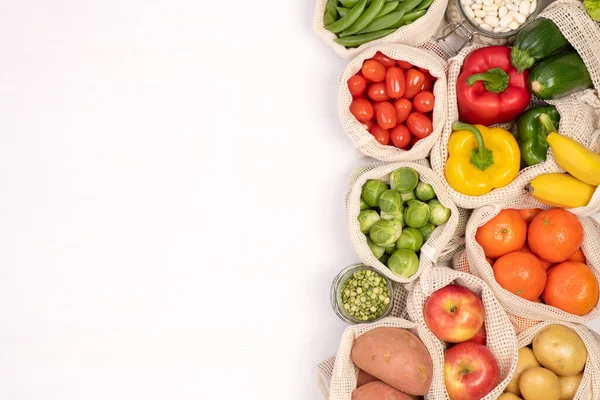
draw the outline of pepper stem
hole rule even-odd
[[[490,92],[499,93],[504,91],[508,86],[510,77],[505,71],[500,68],[492,68],[486,72],[470,75],[466,80],[467,86],[472,86],[478,81],[483,81],[485,88]]]
[[[542,125],[549,133],[552,132],[557,132],[557,131],[549,115],[544,113],[543,113],[538,116],[539,120]]]
[[[477,143],[477,147],[472,150],[470,158],[470,162],[477,168],[483,171],[490,167],[494,164],[492,151],[486,148],[483,137],[481,133],[478,128],[472,125],[460,122],[453,123],[453,130],[456,131],[461,130],[465,130],[471,132],[475,136]]]

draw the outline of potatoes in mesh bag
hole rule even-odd
[[[428,298],[436,291],[453,284],[467,288],[480,297],[483,303],[485,314],[486,346],[492,353],[497,362],[500,369],[500,378],[498,384],[483,399],[488,400],[495,399],[501,394],[508,383],[516,367],[517,344],[515,332],[506,313],[489,288],[483,281],[472,275],[444,267],[434,267],[422,276],[419,281],[414,283],[409,294],[407,306],[409,317],[420,325],[426,325],[423,309]],[[434,362],[434,372],[432,386],[427,396],[431,399],[449,399],[444,380],[444,356],[446,348],[446,344],[434,336],[430,329],[426,328],[426,335],[420,337],[426,346],[436,350],[432,355]]]
[[[393,281],[401,283],[408,283],[415,280],[438,259],[445,249],[450,240],[454,237],[459,219],[459,212],[447,194],[439,177],[429,168],[425,160],[412,163],[394,163],[390,164],[380,163],[359,166],[353,172],[350,179],[346,199],[346,215],[350,238],[354,250],[361,262],[373,268]],[[421,181],[431,185],[440,203],[450,211],[450,216],[447,222],[435,228],[428,238],[421,247],[418,268],[415,273],[408,277],[403,277],[395,274],[374,255],[367,237],[362,231],[358,218],[361,211],[361,197],[363,186],[368,180],[379,180],[389,183],[389,174],[402,167],[411,168],[417,172]]]
[[[366,43],[356,48],[347,48],[335,42],[336,34],[325,29],[324,18],[327,0],[316,0],[313,18],[313,31],[339,55],[347,59],[353,58],[371,46],[389,43],[400,43],[412,46],[419,46],[435,36],[438,29],[442,24],[448,0],[434,0],[425,14],[413,22],[398,29],[392,33],[380,39]]]
[[[383,161],[393,162],[400,161],[412,161],[427,157],[431,149],[441,134],[447,113],[446,94],[447,90],[446,77],[446,62],[432,51],[398,44],[382,44],[368,49],[361,53],[349,63],[341,77],[338,94],[338,112],[340,120],[345,131],[355,147],[362,154]],[[391,145],[383,145],[377,141],[351,113],[350,108],[352,97],[348,89],[347,81],[360,70],[364,61],[374,56],[379,51],[394,59],[408,62],[418,67],[428,69],[431,75],[437,78],[433,88],[435,99],[432,121],[433,127],[433,132],[425,138],[420,140],[409,150],[404,150]]]
[[[448,192],[457,206],[463,208],[472,209],[492,204],[502,204],[523,197],[526,193],[524,189],[534,178],[547,173],[561,173],[565,172],[555,160],[550,150],[546,161],[520,170],[518,174],[513,181],[504,187],[495,189],[481,196],[471,196],[465,195],[453,189],[444,178],[443,182]],[[592,106],[578,99],[577,94],[560,99],[554,100],[548,102],[556,107],[560,115],[559,133],[575,140],[590,149],[595,151],[597,146],[596,142],[600,134],[595,127],[599,111]],[[440,139],[435,144],[431,151],[431,165],[433,170],[444,177],[448,154],[448,142],[453,132],[452,125],[459,120],[456,86],[464,60],[472,51],[482,47],[481,45],[467,46],[455,57],[449,60],[448,73],[448,113]],[[600,210],[600,191],[597,190],[587,206],[576,209],[577,215],[590,215]],[[532,96],[532,100],[528,108],[532,108],[544,103]],[[513,129],[513,123],[498,125],[508,130]]]
[[[582,316],[569,313],[557,308],[540,302],[527,300],[503,288],[497,281],[494,274],[494,270],[486,258],[483,248],[476,240],[477,229],[493,218],[503,209],[520,209],[541,208],[548,209],[548,207],[541,205],[531,198],[513,200],[502,207],[496,206],[489,206],[480,208],[474,211],[468,223],[465,236],[468,265],[472,273],[485,281],[498,299],[506,309],[516,327],[518,332],[531,326],[533,321],[548,320],[555,320],[579,323],[583,323],[599,316],[599,307],[597,303],[590,312]],[[600,229],[597,223],[591,217],[579,217],[578,219],[583,228],[583,241],[581,249],[586,259],[586,264],[597,279],[600,279]],[[464,264],[464,259],[457,267],[456,263],[454,268],[461,268],[460,264]]]

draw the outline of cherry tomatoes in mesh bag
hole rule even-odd
[[[364,122],[369,120],[373,118],[374,113],[374,109],[372,104],[368,100],[364,98],[357,98],[352,101],[350,105],[350,111],[359,122]]]
[[[374,82],[382,82],[385,78],[385,74],[386,70],[384,66],[379,62],[375,60],[366,60],[363,64],[361,71],[363,76],[368,80]]]
[[[406,126],[402,124],[399,124],[390,131],[390,140],[394,146],[400,148],[404,148],[410,144],[411,136],[410,132]]]
[[[379,51],[370,59],[380,62],[385,68],[390,68],[396,66],[396,60],[393,59],[385,55]]]
[[[424,138],[430,135],[433,130],[432,122],[428,117],[421,113],[417,112],[412,112],[409,116],[406,122],[406,124],[412,135],[420,139]]]
[[[385,81],[385,89],[387,94],[390,98],[397,99],[401,98],[404,95],[406,87],[404,73],[402,69],[397,67],[393,67],[386,70]]]
[[[388,102],[384,101],[379,104],[375,113],[376,117],[377,123],[381,128],[386,129],[390,129],[396,126],[397,120],[396,112],[392,104]]]
[[[425,78],[424,74],[416,69],[410,69],[405,73],[406,89],[404,95],[404,97],[409,99],[413,98],[416,94],[420,92],[423,85],[425,81]]]
[[[369,85],[367,90],[367,94],[370,99],[374,101],[385,101],[389,99],[386,89],[386,84],[382,83],[373,83]]]
[[[356,74],[348,79],[347,84],[350,92],[353,98],[362,96],[366,88],[367,84],[366,79],[362,76],[360,74]]]
[[[397,123],[404,123],[410,114],[412,110],[412,104],[410,100],[406,99],[399,99],[394,102],[394,107],[396,112],[397,118]]]
[[[416,95],[413,99],[413,108],[417,111],[423,113],[427,113],[433,110],[434,106],[434,95],[430,92],[426,91],[422,91]]]
[[[388,145],[390,141],[390,135],[389,130],[381,128],[381,127],[377,125],[373,125],[373,126],[370,131],[370,132],[375,138],[378,142],[384,145]]]

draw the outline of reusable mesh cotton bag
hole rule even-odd
[[[588,356],[583,373],[583,377],[573,400],[595,400],[600,398],[600,346],[594,333],[584,326],[560,321],[543,321],[523,331],[517,336],[518,348],[522,348],[531,344],[536,334],[546,327],[553,324],[562,325],[575,331],[582,339],[588,351]]]
[[[524,188],[533,178],[546,173],[560,173],[565,172],[556,162],[550,149],[546,161],[536,165],[521,170],[513,181],[505,187],[499,188],[481,196],[469,196],[462,194],[450,187],[445,178],[443,182],[448,192],[457,206],[472,209],[491,204],[501,204],[515,199],[524,193]],[[559,126],[559,133],[576,140],[593,151],[597,151],[600,132],[594,126],[597,116],[597,111],[591,106],[579,100],[575,94],[571,96],[547,102],[556,106],[561,118]],[[435,144],[431,152],[431,161],[432,169],[445,177],[444,171],[448,157],[448,142],[452,132],[452,124],[459,120],[457,101],[456,84],[461,71],[464,60],[469,53],[483,46],[475,45],[464,48],[456,57],[449,60],[448,84],[448,114],[441,137]],[[600,191],[597,191],[585,210],[580,210],[579,214],[589,215],[600,210]],[[529,108],[544,104],[533,96]],[[498,125],[508,130],[512,129],[512,123]]]
[[[446,62],[434,53],[427,50],[396,44],[382,44],[367,49],[352,60],[343,73],[340,81],[338,97],[338,115],[346,133],[359,153],[379,160],[391,162],[398,161],[411,161],[427,157],[434,144],[442,133],[447,112],[447,103]],[[433,87],[433,93],[435,97],[435,104],[432,117],[433,131],[428,137],[420,140],[409,150],[400,149],[392,145],[383,145],[376,140],[353,115],[350,111],[350,105],[353,99],[348,88],[347,81],[360,70],[364,61],[372,57],[378,51],[396,60],[406,61],[416,66],[428,69],[433,77],[438,78]]]
[[[367,48],[374,45],[385,43],[400,43],[412,46],[418,46],[424,43],[429,39],[433,37],[443,20],[448,0],[434,0],[428,9],[426,14],[408,25],[401,27],[394,32],[380,39],[369,42],[362,45],[357,48],[347,48],[338,44],[334,40],[337,35],[325,29],[324,22],[324,17],[327,0],[316,0],[313,22],[313,31],[339,55],[347,59],[351,59]]]
[[[502,208],[513,208],[520,209],[535,208],[539,206],[534,200],[527,200],[517,204],[509,204],[501,208],[497,206],[491,206],[483,207],[474,211],[467,226],[466,235],[466,246],[468,263],[472,273],[485,281],[509,314],[515,314],[511,319],[516,326],[518,332],[530,326],[532,321],[556,320],[579,323],[588,321],[600,315],[600,309],[598,305],[589,313],[583,317],[571,314],[551,306],[526,300],[501,287],[495,280],[493,270],[489,263],[487,262],[482,248],[475,239],[477,229],[499,213]],[[578,217],[584,229],[584,238],[582,246],[582,250],[586,257],[588,266],[599,280],[600,278],[600,229],[597,223],[590,217]]]
[[[430,399],[440,400],[444,399],[450,400],[445,388],[443,371],[444,361],[445,343],[436,338],[426,326],[423,313],[423,307],[428,297],[434,292],[452,283],[468,288],[481,297],[485,310],[485,325],[487,337],[487,346],[494,355],[500,368],[500,383],[482,400],[496,399],[504,390],[515,370],[517,359],[517,346],[516,335],[505,311],[492,292],[483,281],[472,275],[444,267],[434,267],[422,275],[419,281],[415,282],[409,292],[407,307],[410,319],[425,328],[421,339],[428,349],[435,349],[431,351],[434,364],[434,369],[432,385],[428,395]]]
[[[432,358],[434,365],[437,363],[434,359],[435,349],[426,344],[422,337],[425,328],[413,322],[403,319],[395,317],[388,317],[370,324],[361,324],[349,326],[345,331],[342,337],[335,360],[331,369],[331,359],[327,359],[318,366],[317,378],[317,382],[321,390],[325,389],[329,386],[329,395],[323,398],[333,400],[351,400],[352,391],[356,388],[357,383],[358,369],[351,360],[351,351],[355,340],[361,335],[373,329],[383,327],[401,328],[409,331],[419,338],[424,343]],[[438,399],[434,397],[430,399]]]
[[[453,237],[459,220],[459,212],[444,188],[443,184],[438,175],[431,170],[425,160],[421,160],[413,163],[404,162],[387,164],[383,163],[378,163],[367,165],[362,165],[355,168],[350,178],[346,200],[346,215],[350,239],[355,252],[362,263],[372,267],[385,276],[396,282],[403,283],[410,283],[419,277],[421,273],[435,263],[445,247]],[[417,171],[421,180],[432,185],[438,199],[443,205],[451,210],[451,216],[446,223],[436,228],[421,248],[419,268],[415,274],[407,279],[395,275],[373,255],[367,244],[366,237],[360,230],[360,226],[357,218],[360,212],[360,200],[363,184],[369,179],[376,179],[384,181],[389,184],[389,173],[401,167],[410,167]]]

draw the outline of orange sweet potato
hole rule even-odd
[[[357,388],[367,384],[371,382],[378,381],[380,381],[378,379],[369,374],[364,371],[359,369],[358,375],[357,378]]]
[[[414,400],[415,397],[401,392],[382,382],[376,381],[377,382],[372,382],[355,389],[352,393],[352,400]]]

